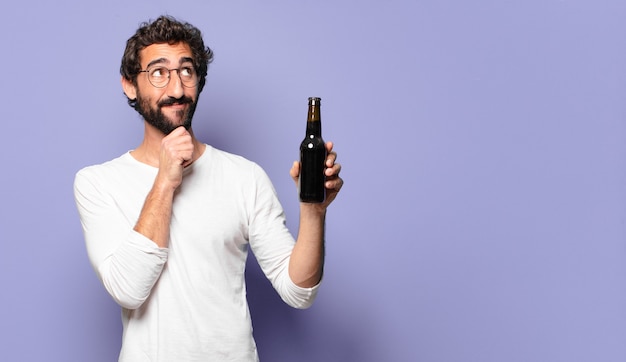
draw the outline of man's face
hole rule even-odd
[[[150,72],[143,72],[138,75],[137,82],[136,95],[139,113],[143,116],[146,122],[166,135],[181,125],[188,129],[191,127],[192,118],[196,108],[198,97],[198,89],[197,85],[189,87],[189,83],[184,85],[179,74],[180,70],[171,70],[169,82],[162,88],[155,87],[149,80]],[[188,45],[184,43],[172,44],[153,44],[143,49],[140,53],[142,70],[153,70],[159,67],[169,69],[180,69],[191,66],[193,69],[192,60],[192,53]],[[167,70],[160,72],[161,76],[167,77]]]

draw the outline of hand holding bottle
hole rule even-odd
[[[333,201],[343,185],[343,180],[339,175],[341,168],[341,164],[336,163],[337,157],[337,153],[333,149],[334,145],[333,142],[325,142],[325,148],[327,152],[327,156],[324,163],[325,167],[324,171],[325,179],[324,185],[325,191],[325,198],[322,205],[326,207]],[[301,168],[301,163],[295,160],[290,170],[290,175],[296,184],[297,186],[300,180],[299,180]]]

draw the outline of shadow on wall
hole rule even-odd
[[[301,360],[298,358],[294,359],[294,353],[298,350],[305,350],[307,342],[303,338],[301,331],[305,323],[295,314],[300,311],[287,306],[280,298],[263,273],[251,252],[248,258],[246,269],[246,278],[247,296],[254,330],[254,334],[260,359],[262,361]]]
[[[310,309],[300,310],[290,307],[282,301],[265,276],[251,252],[247,264],[246,272],[247,294],[260,361],[275,361],[324,362],[368,361],[364,351],[371,347],[364,346],[354,339],[354,324],[349,322],[349,315],[346,319],[333,317],[322,308],[317,307],[320,297]]]

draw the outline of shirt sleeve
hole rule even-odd
[[[295,244],[295,240],[286,226],[286,219],[283,208],[279,201],[275,190],[267,174],[257,165],[254,170],[254,176],[256,183],[252,215],[250,222],[250,246],[262,270],[284,302],[294,308],[305,309],[312,305],[318,293],[319,285],[309,288],[303,288],[296,285],[289,276],[288,269],[291,252]]]
[[[133,230],[135,220],[130,222],[119,208],[115,199],[107,190],[102,179],[88,169],[83,169],[77,173],[74,183],[74,195],[85,239],[88,257],[96,273],[108,292],[119,305],[128,309],[135,309],[141,306],[148,297],[152,289],[159,277],[168,258],[168,249],[160,248],[150,240]]]

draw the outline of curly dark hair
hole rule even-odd
[[[194,66],[199,77],[198,90],[199,94],[205,85],[207,72],[209,63],[213,60],[213,51],[207,46],[205,46],[200,30],[194,26],[188,23],[180,21],[170,16],[163,15],[155,20],[142,23],[134,35],[127,41],[120,68],[121,75],[128,80],[137,86],[137,77],[141,69],[140,58],[140,51],[150,45],[163,43],[174,44],[182,42],[188,44],[191,48]],[[129,98],[128,102],[131,107],[137,109],[137,101]]]

